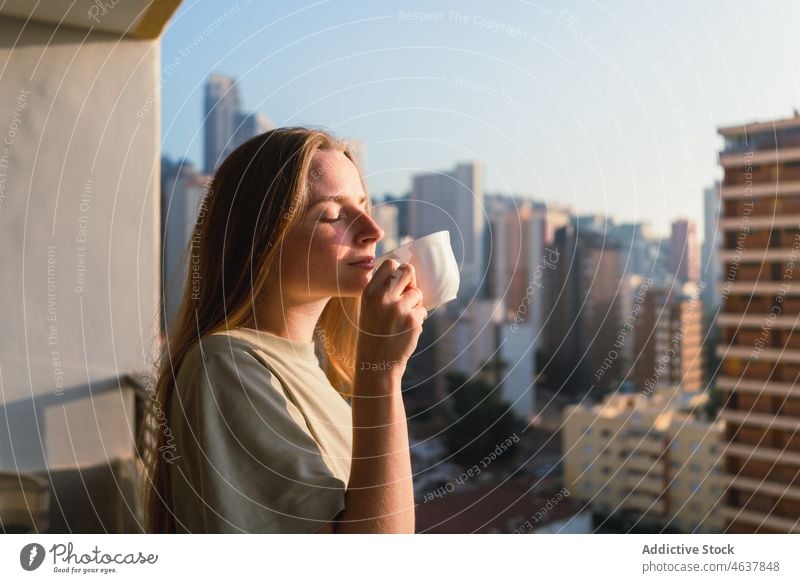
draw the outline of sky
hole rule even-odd
[[[202,162],[203,84],[213,71],[237,77],[244,110],[263,112],[278,125],[311,125],[364,143],[367,185],[373,197],[408,192],[414,173],[449,170],[460,162],[481,160],[485,192],[504,192],[572,206],[578,214],[605,213],[620,222],[644,221],[664,235],[673,219],[685,216],[698,222],[698,234],[703,237],[703,190],[722,177],[717,158],[722,145],[717,127],[788,117],[800,106],[800,34],[800,4],[793,0],[757,1],[722,0],[657,2],[653,0],[548,2],[515,0],[493,3],[466,1],[417,2],[293,1],[238,1],[184,0],[165,31],[162,44],[162,139],[165,155]]]

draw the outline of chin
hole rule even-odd
[[[346,281],[341,280],[334,285],[333,288],[332,296],[343,297],[359,297],[371,279],[369,274],[365,274],[363,278],[350,278]]]

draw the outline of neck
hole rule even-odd
[[[251,318],[246,325],[271,334],[297,342],[312,342],[314,338],[314,330],[325,307],[331,298],[329,297],[314,299],[294,297],[279,290],[265,290],[262,295],[255,318]]]

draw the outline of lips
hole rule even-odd
[[[359,258],[358,258],[353,261],[348,263],[348,265],[361,266],[366,267],[370,267],[370,268],[374,266],[374,256],[364,256]]]

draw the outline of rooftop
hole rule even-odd
[[[760,132],[793,128],[800,128],[800,112],[795,110],[794,115],[788,118],[766,121],[756,121],[728,126],[718,127],[718,133],[724,136],[735,136]]]

